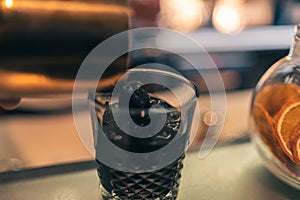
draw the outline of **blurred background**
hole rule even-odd
[[[204,47],[216,64],[221,73],[227,93],[227,114],[219,145],[227,144],[238,141],[248,141],[249,109],[252,89],[256,84],[262,74],[277,60],[288,54],[288,50],[292,42],[293,28],[294,24],[300,23],[300,0],[131,0],[127,2],[118,0],[110,1],[100,1],[106,6],[97,8],[97,1],[75,1],[1,0],[0,5],[0,65],[6,70],[16,72],[25,72],[19,63],[25,63],[31,73],[44,74],[57,78],[70,78],[79,67],[85,56],[100,42],[112,35],[129,28],[148,27],[157,27],[168,28],[185,33]],[[53,96],[49,98],[34,98],[24,97],[17,109],[10,111],[1,110],[0,123],[0,172],[13,171],[94,160],[81,143],[72,117],[70,97]],[[207,128],[216,124],[224,117],[210,111],[210,101],[204,81],[186,61],[173,54],[150,49],[132,52],[129,56],[129,67],[151,62],[159,62],[175,68],[184,74],[199,86],[201,94],[200,99],[202,107],[199,133],[190,149],[191,151],[198,150]],[[138,42],[146,43],[161,41],[169,42],[168,45],[191,59],[198,59],[203,55],[199,55],[197,50],[191,48],[180,41],[174,41],[159,34],[140,37],[131,36],[129,42],[131,46]],[[1,73],[0,84],[8,84],[7,80],[17,83],[25,84],[35,78],[22,80],[19,76],[12,76],[12,79],[6,79],[10,74]],[[201,71],[213,79],[217,72],[204,64]],[[89,113],[83,108],[82,118],[84,123],[90,126]],[[48,48],[39,48],[41,40],[47,41]],[[70,83],[59,82],[61,87]],[[216,92],[221,88],[217,85],[214,88]],[[42,69],[35,66],[43,65]],[[62,62],[62,66],[56,64]]]

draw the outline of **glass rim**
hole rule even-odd
[[[177,106],[177,108],[180,107],[184,107],[192,102],[193,102],[194,99],[198,99],[200,94],[199,90],[195,83],[190,80],[178,72],[179,73],[176,73],[162,69],[142,68],[134,68],[127,71],[130,73],[141,72],[146,73],[150,73],[154,75],[157,74],[157,76],[168,77],[175,79],[188,87],[192,90],[193,90],[193,94],[191,95],[190,95],[189,99],[185,101],[182,105]],[[88,99],[92,101],[94,101],[95,100],[97,96],[110,97],[112,96],[113,90],[113,89],[110,91],[91,91],[91,89],[88,93]],[[172,93],[172,88],[169,88]],[[153,92],[156,93],[160,93],[161,91],[157,92]],[[135,107],[131,108],[134,109]],[[123,75],[126,76],[126,74]],[[155,82],[152,83],[155,84]],[[176,86],[173,87],[176,88]]]
[[[198,96],[195,95],[188,100],[190,101],[186,101],[184,104],[176,106],[172,106],[172,105],[169,107],[163,107],[163,109],[169,113],[170,112],[176,111],[179,109],[183,109],[192,105],[197,101],[198,101]],[[95,102],[97,94],[98,95],[102,95],[107,97],[111,97],[112,92],[108,92],[98,93],[93,95],[92,92],[89,92],[88,99],[91,102],[99,105],[99,104],[104,106],[106,104],[99,102],[100,101]],[[136,106],[137,107],[130,107],[130,111],[131,110],[141,111],[144,110],[154,110],[156,109],[152,106],[148,108],[144,108]],[[125,111],[129,111],[128,110],[129,107],[123,106],[119,108],[121,112]],[[159,109],[158,109],[156,110],[161,110]],[[168,103],[167,101],[166,103]]]

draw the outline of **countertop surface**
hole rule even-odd
[[[0,173],[0,187],[0,200],[99,200],[98,180],[94,161],[91,156],[82,145],[76,131],[71,112],[64,112],[44,115],[37,113],[14,114],[0,117]],[[217,199],[240,200],[273,200],[300,199],[300,192],[284,184],[267,171],[251,143],[247,142],[238,144],[228,143],[214,148],[212,152],[204,159],[199,159],[196,145],[192,152],[187,153],[180,187],[179,200],[212,200]],[[249,108],[244,105],[250,105],[251,90],[227,94],[227,117],[220,141],[227,141],[238,138],[244,138],[247,133],[248,116]],[[89,112],[82,112],[82,119],[84,124],[89,125]],[[207,98],[201,98],[202,112],[206,113],[206,106],[209,102]],[[22,170],[18,172],[4,172],[18,169]]]
[[[191,152],[187,154],[180,187],[179,200],[188,200],[201,199],[208,200],[213,199],[248,200],[273,199],[271,200],[296,199],[300,199],[300,192],[286,185],[269,173],[263,165],[254,147],[251,143],[246,143],[223,146],[215,148],[205,159],[198,159],[198,152]],[[56,166],[48,168],[34,169],[26,171],[5,173],[0,175],[0,200],[7,200],[87,200],[99,200],[98,180],[96,170],[93,162],[85,162],[81,163],[74,163],[70,165]]]
[[[24,112],[17,111],[4,115],[0,115],[0,172],[10,171],[18,169],[37,168],[62,164],[86,161],[93,159],[85,147],[87,146],[93,148],[93,138],[89,108],[84,106],[79,116],[86,129],[85,136],[85,140],[78,134],[70,107],[71,103],[71,99],[66,99],[23,99],[18,109]],[[232,141],[241,138],[247,137],[248,132],[247,130],[251,96],[251,90],[232,92],[227,94],[227,112],[224,127],[221,134],[220,142]],[[201,127],[190,149],[194,150],[199,148],[208,126],[204,123],[206,114],[210,112],[210,97],[207,95],[201,97],[199,101],[201,108],[200,112],[201,118],[199,122]],[[50,109],[50,111],[41,111],[44,109]]]

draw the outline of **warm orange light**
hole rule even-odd
[[[5,0],[5,4],[4,2],[6,8],[12,8],[13,6],[13,0]]]
[[[215,28],[219,31],[224,33],[228,33],[232,34],[233,33],[237,33],[243,30],[244,28],[244,24],[243,17],[241,12],[242,8],[238,3],[239,2],[231,1],[221,1],[215,8],[213,13],[213,17],[212,21]]]
[[[48,76],[44,74],[28,73],[22,72],[14,72],[0,69],[0,99],[4,97],[17,95],[18,96],[32,97],[35,96],[35,97],[43,95],[64,94],[68,95],[72,93],[74,85],[74,80],[70,79],[58,78],[53,78]],[[108,88],[115,84],[123,75],[123,73],[118,73],[118,74],[103,79],[98,83],[97,90],[101,91],[106,88]],[[85,91],[94,86],[94,80],[82,80],[77,83],[80,90]]]
[[[161,10],[160,14],[159,25],[163,27],[167,27],[183,31],[189,31],[194,30],[198,28],[203,24],[207,22],[208,18],[208,11],[203,1],[201,0],[171,0],[173,1],[167,0],[161,0],[160,3]]]
[[[100,14],[107,13],[111,14],[114,13],[125,13],[131,15],[132,15],[132,10],[124,6],[111,4],[99,4],[91,3],[83,1],[78,2],[76,1],[65,1],[51,0],[47,1],[41,0],[5,0],[4,5],[7,8],[12,8],[16,10],[36,11],[34,10],[49,12],[61,11],[68,12],[77,12],[78,14],[86,12],[87,13],[102,13]]]
[[[235,33],[240,32],[243,28],[243,23],[242,18],[238,11],[238,10],[233,7],[227,6],[223,5],[225,6],[219,6],[215,8],[213,16],[213,23],[216,29],[224,33]]]

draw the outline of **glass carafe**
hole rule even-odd
[[[252,124],[254,129],[253,140],[256,145],[263,160],[269,170],[279,178],[290,185],[300,190],[300,25],[296,25],[295,30],[294,41],[290,49],[289,55],[281,59],[277,62],[262,76],[255,89],[253,96],[251,108]]]

